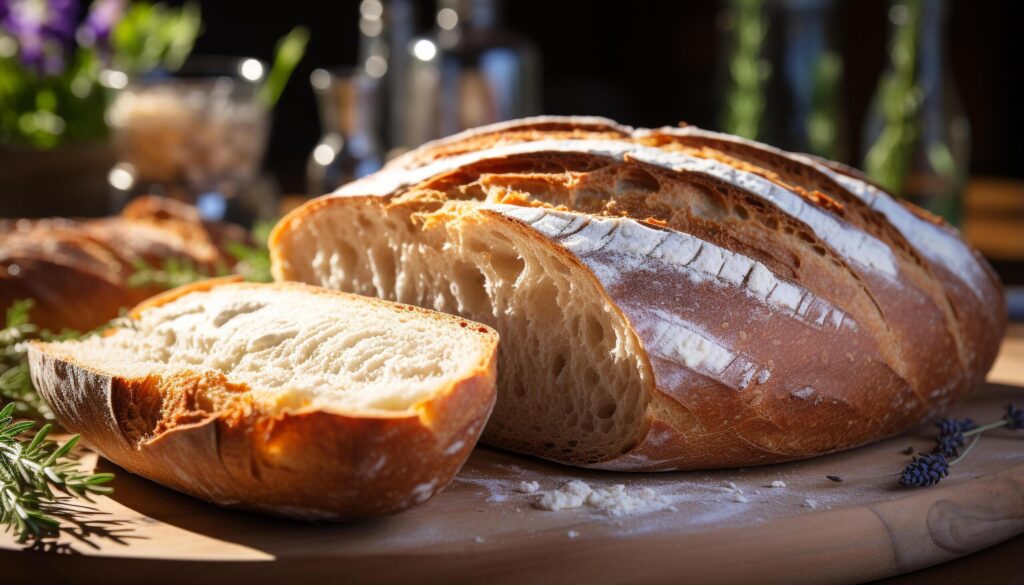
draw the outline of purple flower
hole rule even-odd
[[[1024,410],[1012,404],[1008,404],[1006,408],[1006,414],[1005,418],[1007,426],[1011,429],[1018,430],[1024,429]]]
[[[3,0],[4,7],[0,9],[0,28],[17,42],[20,59],[25,66],[44,74],[57,74],[63,69],[65,55],[70,48],[73,40],[79,9],[78,0]]]
[[[947,418],[935,423],[939,430],[939,434],[937,438],[937,443],[935,451],[949,457],[953,457],[959,454],[960,450],[965,445],[965,439],[964,432],[976,428],[976,424],[969,418],[960,420]]]
[[[108,58],[111,50],[110,43],[110,36],[113,29],[123,16],[126,2],[122,0],[94,0],[86,17],[78,32],[79,42],[86,46],[96,47],[100,54],[104,59]]]
[[[929,487],[938,483],[949,474],[949,465],[946,457],[941,454],[925,454],[916,457],[903,471],[899,479],[900,485],[915,487]]]

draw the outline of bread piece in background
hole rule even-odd
[[[31,318],[41,328],[57,331],[67,328],[82,331],[90,330],[117,316],[121,309],[130,307],[162,290],[156,286],[131,286],[129,279],[142,264],[159,269],[172,259],[187,261],[212,275],[217,266],[230,267],[235,261],[225,251],[228,241],[247,242],[248,234],[241,226],[203,222],[194,207],[173,200],[152,196],[135,199],[117,217],[77,220],[59,218],[38,220],[0,220],[0,312],[17,300],[32,299],[35,303]]]
[[[447,486],[472,451],[494,404],[498,336],[492,329],[460,318],[413,307],[293,283],[257,284],[215,279],[169,291],[138,306],[130,314],[130,323],[82,341],[31,344],[29,355],[33,382],[65,429],[80,434],[103,456],[128,470],[172,488],[216,504],[302,519],[343,520],[393,513],[424,502]]]
[[[270,239],[274,276],[456,313],[494,326],[502,336],[498,402],[483,441],[564,463],[615,470],[644,471],[740,466],[804,458],[845,449],[893,435],[947,410],[982,381],[994,358],[1006,324],[1005,297],[994,271],[956,232],[858,178],[808,158],[757,143],[691,128],[636,130],[599,118],[541,117],[483,127],[430,143],[395,160],[381,171],[306,204],[280,221]]]

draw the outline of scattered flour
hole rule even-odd
[[[739,503],[748,503],[750,501],[743,491],[735,482],[729,481],[723,489],[727,493],[732,493],[732,501]]]
[[[593,491],[591,487],[584,482],[577,480],[572,480],[555,490],[544,492],[536,504],[541,509],[552,511],[557,511],[565,509],[579,508],[585,504],[588,498]]]
[[[579,536],[579,532],[578,532],[574,530],[569,530],[567,533],[568,538],[573,539],[577,538]]]
[[[580,508],[586,506],[614,516],[618,516],[655,511],[669,507],[671,503],[667,498],[658,494],[651,488],[628,490],[621,483],[610,487],[594,489],[583,481],[572,480],[555,490],[544,492],[534,505],[540,509],[552,511]]]
[[[813,510],[817,508],[818,504],[815,500],[808,498],[804,500],[804,506],[809,508]]]

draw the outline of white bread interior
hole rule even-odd
[[[131,326],[117,329],[110,335],[92,337],[80,342],[49,344],[49,350],[65,360],[123,378],[172,377],[190,372],[221,372],[231,382],[249,387],[248,398],[267,414],[304,408],[341,412],[406,411],[471,374],[489,350],[478,333],[460,325],[457,319],[438,319],[419,311],[395,310],[394,306],[345,295],[310,293],[311,287],[228,286],[194,292],[141,310]],[[203,389],[211,411],[224,411],[239,395],[216,387]]]
[[[288,279],[458,314],[493,327],[501,334],[498,402],[483,438],[491,443],[515,450],[546,454],[549,458],[589,465],[629,452],[646,432],[643,422],[652,391],[652,377],[632,329],[590,272],[569,255],[551,254],[550,244],[507,222],[496,221],[466,202],[449,201],[440,209],[423,210],[419,204],[392,205],[384,215],[378,205],[328,207],[304,220],[303,229],[289,232],[289,257],[276,259]]]

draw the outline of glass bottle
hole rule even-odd
[[[537,49],[529,39],[502,26],[500,20],[500,3],[496,0],[439,0],[435,31],[430,35],[414,39],[409,47],[411,55],[404,141],[405,147],[414,147],[428,140],[451,134],[467,128],[538,113],[540,109],[540,67]]]
[[[962,212],[961,194],[965,184],[969,160],[970,128],[951,75],[946,49],[946,28],[949,8],[946,0],[895,0],[890,7],[890,64],[881,79],[866,120],[864,130],[864,169],[873,180],[894,193],[958,225]]]
[[[323,135],[311,154],[307,166],[307,186],[309,195],[318,195],[332,191],[341,185],[376,171],[382,166],[383,154],[379,140],[377,108],[379,97],[380,79],[369,75],[359,67],[351,70],[329,71],[319,68],[311,74],[311,83],[316,94]]]
[[[386,151],[401,143],[403,139],[406,87],[409,77],[408,68],[410,57],[406,49],[413,38],[416,12],[413,0],[361,0],[359,7],[360,14],[359,27],[360,33],[358,63],[368,76],[379,79],[378,94],[379,141],[382,147]]]

